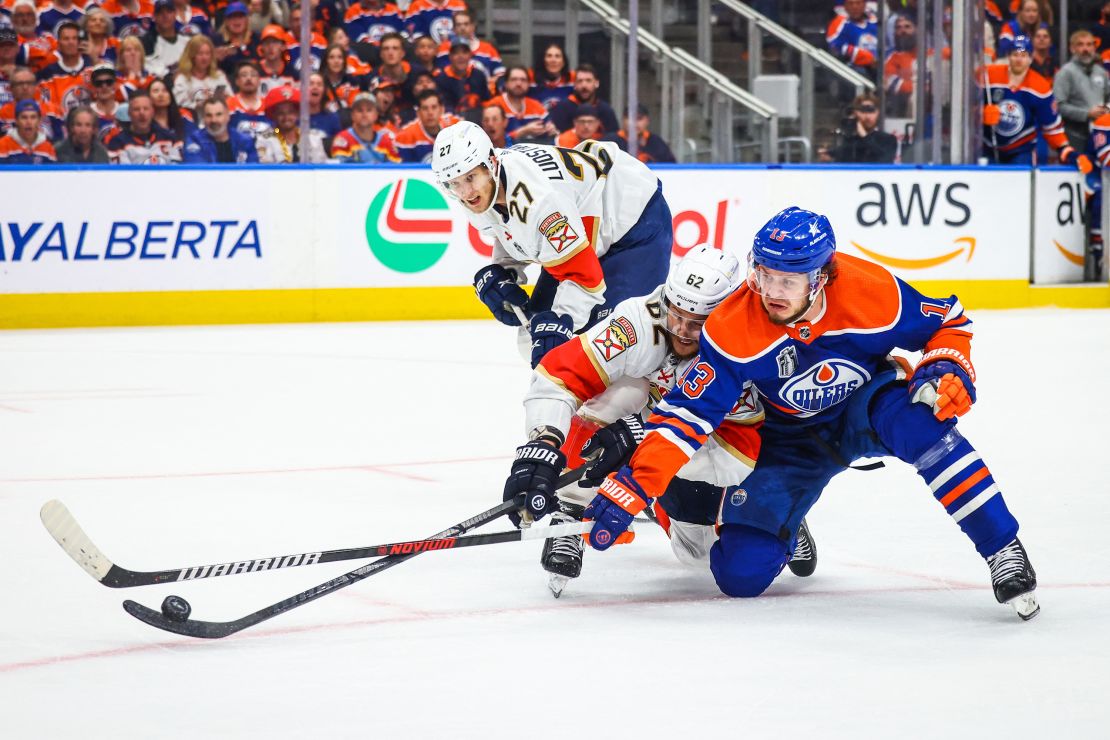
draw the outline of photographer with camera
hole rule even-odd
[[[819,149],[819,160],[823,162],[866,163],[894,163],[898,146],[896,136],[878,129],[879,113],[877,96],[869,93],[865,93],[856,97],[852,104],[850,121],[854,122],[854,127],[849,124],[841,133],[841,141],[832,151]]]

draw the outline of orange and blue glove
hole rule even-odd
[[[949,349],[937,349],[927,352],[915,369],[908,388],[912,401],[931,406],[935,417],[942,421],[965,414],[976,400],[976,393],[974,384],[975,374],[971,363],[957,351]]]
[[[603,551],[619,541],[625,541],[621,538],[628,530],[636,515],[642,511],[651,503],[651,499],[632,475],[631,469],[625,466],[602,481],[599,491],[584,512],[584,519],[595,521],[588,538],[589,543],[595,550]]]

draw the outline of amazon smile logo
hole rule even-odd
[[[383,265],[397,272],[413,273],[425,270],[437,263],[447,249],[452,229],[446,198],[433,186],[419,179],[403,179],[379,189],[372,199],[365,220],[365,233],[370,250]]]
[[[956,237],[953,242],[958,248],[937,256],[917,259],[903,258],[886,255],[869,249],[854,241],[850,242],[853,246],[870,259],[888,267],[907,270],[926,269],[939,266],[959,258],[966,253],[966,261],[970,262],[975,251],[976,240],[973,236]]]

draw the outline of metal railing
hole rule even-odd
[[[718,162],[735,162],[737,148],[734,141],[734,106],[740,106],[758,121],[761,131],[760,139],[761,161],[778,162],[778,113],[774,108],[734,83],[709,65],[680,49],[672,47],[639,25],[637,31],[638,44],[651,52],[658,67],[661,92],[661,134],[663,138],[676,144],[685,139],[686,74],[703,85],[706,91],[703,114],[710,127],[711,157]],[[612,6],[602,0],[571,0],[568,4],[568,14],[577,14],[579,4],[597,15],[611,33],[612,65],[611,99],[619,108],[624,95],[624,82],[621,59],[626,47],[619,36],[628,37],[631,25]],[[686,146],[675,146],[675,154],[680,162],[686,159]]]
[[[802,38],[739,0],[712,0],[717,4],[739,15],[747,21],[749,86],[762,72],[762,34],[765,33],[798,52],[800,60],[799,120],[801,137],[805,139],[804,145],[807,150],[813,140],[815,115],[814,108],[816,87],[815,66],[822,67],[854,87],[857,95],[867,91],[873,92],[877,89],[875,83],[824,49],[817,48]],[[710,0],[700,0],[698,10],[698,57],[707,60],[711,59],[709,24]]]

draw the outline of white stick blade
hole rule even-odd
[[[40,511],[40,517],[46,529],[70,557],[96,580],[100,581],[106,576],[112,566],[112,562],[93,544],[64,504],[57,500],[52,500],[45,503]]]

